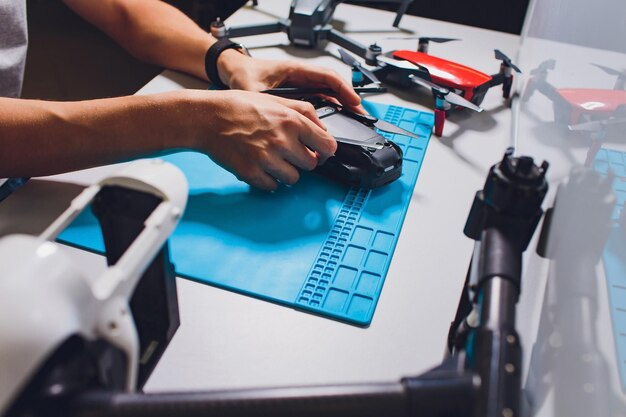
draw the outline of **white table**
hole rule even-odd
[[[460,112],[448,118],[443,138],[432,137],[426,156],[371,326],[363,329],[182,279],[178,280],[181,326],[147,385],[147,391],[211,389],[380,381],[396,381],[403,376],[418,374],[438,364],[442,358],[449,324],[454,315],[474,243],[461,233],[475,192],[482,187],[488,168],[499,159],[510,142],[510,110],[503,105],[500,92],[495,88],[485,97],[483,114]],[[344,32],[365,45],[376,42],[385,49],[414,49],[417,40],[389,40],[384,37],[405,35],[442,36],[464,39],[443,45],[431,44],[431,53],[458,61],[488,73],[498,72],[499,63],[492,56],[495,47],[514,57],[518,46],[518,36],[409,16],[403,18],[400,30],[392,28],[393,13],[341,4],[334,15]],[[79,187],[65,183],[90,183],[108,172],[107,167],[48,178],[48,183],[33,181],[0,207],[0,235],[15,230],[35,232],[57,214]],[[309,63],[333,68],[348,79],[351,71],[337,57],[337,46],[329,43],[324,50],[299,49],[289,46],[286,35],[281,33],[242,39],[255,57],[301,59]],[[275,15],[286,16],[289,1],[263,1],[257,9],[243,8],[226,23],[241,24],[273,21]],[[432,108],[432,96],[425,90],[408,93],[390,89],[389,93],[370,98],[375,101],[427,110]],[[140,90],[141,94],[184,88],[205,88],[202,82],[167,70]],[[103,262],[99,256],[67,248],[81,266],[92,270]],[[49,205],[31,205],[40,198],[45,198]]]

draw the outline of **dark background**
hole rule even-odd
[[[457,23],[516,34],[520,33],[528,5],[530,0],[414,0],[408,9],[407,14],[418,16]],[[356,0],[346,2],[348,3],[369,6],[389,10],[396,10],[398,5],[387,2],[368,2],[368,4]]]
[[[133,94],[163,69],[136,60],[120,48],[105,35],[82,20],[58,0],[27,0],[29,36],[29,46],[23,92],[23,97],[59,100],[80,100]],[[528,0],[443,0],[439,1],[415,0],[408,9],[409,14],[513,33],[520,32]],[[217,15],[225,19],[247,2],[243,0],[166,0],[194,19],[202,26],[207,26]],[[396,11],[397,4],[386,2],[368,2],[368,6]],[[350,1],[356,4],[367,5],[358,1]]]

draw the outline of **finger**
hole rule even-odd
[[[291,185],[295,184],[299,180],[300,176],[299,172],[293,165],[286,161],[277,157],[266,162],[264,169],[267,175],[272,177],[281,183]]]
[[[318,154],[312,151],[298,140],[299,141],[290,141],[293,145],[288,148],[285,152],[282,152],[281,156],[290,163],[295,166],[308,171],[315,169],[318,164]]]
[[[289,81],[300,84],[304,81],[307,85],[316,84],[321,84],[330,88],[335,91],[340,102],[347,106],[358,106],[361,101],[360,96],[354,90],[349,83],[342,78],[339,74],[334,71],[327,68],[317,67],[306,67],[300,64],[291,71]]]
[[[299,141],[313,151],[318,152],[321,158],[327,158],[335,154],[337,146],[337,142],[327,131],[323,130],[306,117],[299,115],[300,119],[300,126],[298,136]]]
[[[323,156],[318,153],[316,153],[317,159],[317,166],[320,166],[324,164],[332,155],[330,156]]]
[[[274,176],[260,169],[255,170],[254,174],[250,176],[239,178],[244,181],[250,185],[257,188],[270,191],[274,190],[278,187],[278,183]]]
[[[350,107],[350,110],[355,112],[357,113],[364,114],[368,114],[367,112],[361,104],[357,105],[359,106]]]
[[[356,106],[349,105],[344,107],[354,112],[362,114],[367,114],[366,109],[365,111],[364,107],[360,104]],[[323,100],[329,101],[338,105],[342,105],[334,96],[322,95]]]
[[[291,100],[295,102],[293,109],[299,113],[306,117],[313,122],[323,130],[327,130],[326,126],[322,122],[319,118],[316,111],[315,107],[310,102],[304,101],[297,101]]]
[[[321,122],[313,105],[306,101],[289,99],[281,97],[274,97],[279,99],[280,103],[287,107],[288,107],[304,116],[310,120],[322,129],[326,131],[326,126]]]
[[[331,102],[340,106],[343,106],[336,97],[327,95],[319,95],[326,101]]]

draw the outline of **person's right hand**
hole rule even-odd
[[[277,189],[278,183],[293,184],[299,180],[298,168],[310,171],[335,153],[337,145],[335,140],[326,130],[316,114],[314,107],[308,102],[287,99],[260,93],[235,90],[227,91],[195,91],[189,93],[192,103],[192,123],[195,127],[194,148],[207,154],[216,162],[226,169],[232,172],[241,180],[261,189],[272,190]]]

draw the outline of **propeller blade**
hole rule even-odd
[[[341,59],[346,65],[351,66],[360,66],[360,63],[351,55],[347,53],[344,49],[340,48],[338,51],[340,55]]]
[[[388,57],[384,55],[379,55],[377,58],[378,61],[401,69],[418,71],[421,69],[414,64],[406,60],[398,60]]]
[[[453,92],[448,93],[443,99],[454,105],[463,107],[468,108],[472,110],[477,112],[481,112],[484,110],[482,107],[478,106],[459,95]]]
[[[359,63],[354,57],[341,48],[339,48],[339,55],[344,64],[352,66],[353,65],[358,65]]]
[[[495,51],[495,58],[502,61],[505,65],[511,68],[517,72],[521,74],[521,70],[514,64],[512,62],[508,56],[507,56],[499,50],[495,48],[494,53]]]
[[[626,71],[619,71],[609,67],[604,66],[599,64],[591,63],[591,65],[593,65],[597,67],[605,72],[610,75],[614,75],[620,77],[626,77]]]
[[[355,138],[343,137],[334,136],[335,140],[338,142],[354,145],[363,146],[376,149],[382,149],[385,144],[375,137],[374,139],[370,138],[366,140],[363,140],[359,138]]]
[[[434,83],[428,80],[423,79],[414,75],[410,75],[409,77],[412,82],[416,84],[433,90],[443,96],[447,95],[447,94],[451,92],[449,90]]]
[[[532,75],[536,75],[540,73],[546,72],[548,70],[552,70],[555,68],[556,62],[554,59],[549,59],[544,61],[538,66],[538,67],[532,70],[531,70],[530,74]]]
[[[410,137],[416,139],[420,139],[420,136],[414,133],[401,128],[383,120],[379,120],[373,125],[378,129],[385,132],[402,135]]]
[[[582,123],[574,125],[568,125],[568,129],[571,131],[577,131],[596,132],[603,131],[609,125],[621,124],[626,123],[626,118],[610,118],[612,119],[601,120]]]
[[[383,39],[390,40],[409,40],[418,39],[421,37],[417,36],[396,36],[392,37],[386,37]]]
[[[428,42],[443,43],[447,42],[461,40],[457,38],[453,38],[433,37],[420,37],[418,42]]]
[[[459,95],[451,91],[432,82],[418,77],[411,74],[409,77],[413,83],[428,88],[432,90],[434,94],[438,95],[446,101],[454,105],[462,107],[468,108],[477,112],[482,112],[484,109],[478,106]]]
[[[605,126],[602,122],[603,121],[591,121],[593,122],[579,123],[581,124],[572,125],[568,125],[568,129],[571,131],[581,131],[594,132],[601,131],[603,130]]]
[[[340,48],[339,53],[343,62],[349,66],[355,67],[360,71],[368,78],[373,82],[377,84],[381,84],[380,80],[377,78],[373,72],[363,67],[360,62],[351,55],[344,50]]]

